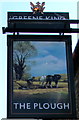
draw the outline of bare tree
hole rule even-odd
[[[28,58],[33,57],[37,54],[37,49],[33,46],[35,45],[30,44],[32,43],[28,41],[16,41],[15,43],[14,41],[13,48],[13,66],[15,74],[16,80],[19,79],[20,80],[25,72],[25,70],[27,74],[29,74],[28,71],[30,70],[30,66],[29,63],[30,64],[33,64],[30,62],[30,60],[28,65],[28,63]]]

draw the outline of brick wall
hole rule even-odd
[[[76,104],[77,116],[78,120],[79,118],[79,39],[78,41],[73,54],[73,62],[74,66],[75,80],[75,84],[76,92],[75,90],[76,94],[75,92],[76,96]]]
[[[76,74],[75,79],[76,92],[76,105],[77,117],[79,120],[79,68]]]

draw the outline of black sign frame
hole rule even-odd
[[[69,13],[67,12],[44,12],[43,14],[39,13],[33,14],[33,12],[16,12],[10,11],[9,13],[9,10],[7,16],[8,20],[8,24],[9,24],[11,20],[21,20],[19,21],[28,20],[26,21],[31,20],[38,20],[36,21],[41,20],[39,21],[44,20],[64,20],[69,19]]]
[[[48,119],[55,118],[76,118],[76,114],[75,101],[75,96],[74,79],[73,66],[72,57],[71,40],[71,36],[65,36],[67,35],[62,36],[56,35],[17,35],[11,36],[13,35],[8,35],[7,38],[8,54],[8,67],[7,72],[8,70],[7,79],[7,118],[43,118],[41,119],[46,118],[50,118]],[[53,113],[49,112],[50,113],[45,112],[41,114],[42,113],[37,112],[37,114],[33,112],[34,111],[27,113],[29,112],[22,113],[18,111],[17,113],[13,113],[13,95],[14,97],[13,90],[13,42],[16,41],[34,41],[38,42],[36,41],[50,42],[48,41],[55,42],[65,42],[66,48],[66,54],[67,70],[67,74],[69,82],[68,83],[68,88],[69,100],[69,104],[71,105],[68,105],[73,107],[69,108],[70,112],[69,111],[64,113],[65,112],[60,113],[62,112],[56,113],[57,112]]]
[[[68,20],[69,18],[69,13],[67,12],[44,12],[43,14],[39,13],[33,14],[33,12],[8,12],[7,15],[8,20],[7,24],[8,22],[8,27],[11,28],[18,29],[27,28],[27,30],[32,29],[50,29],[48,30],[53,29],[68,29],[70,28],[70,24],[65,22],[64,24],[62,21],[58,22],[55,21],[58,20]],[[53,21],[54,19],[54,23]]]

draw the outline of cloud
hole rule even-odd
[[[36,65],[31,67],[31,72],[32,74],[37,76],[41,75],[45,74],[43,75],[51,74],[60,73],[62,70],[62,72],[66,72],[66,62],[64,60],[60,59],[57,58],[57,57],[50,55],[49,56],[38,58],[35,59],[36,63]]]
[[[65,50],[65,46],[64,42],[59,42],[61,43],[57,42],[51,42],[49,41],[45,42],[41,41],[43,42],[32,42],[32,44],[36,47],[38,54],[38,55],[30,59],[30,61],[35,61],[35,64],[33,65],[31,65],[31,71],[30,71],[32,75],[37,76],[50,74],[61,73],[65,73],[67,72],[66,68],[67,70],[66,65],[66,57]]]
[[[40,42],[32,42],[32,43],[35,47],[37,49],[38,57],[42,57],[43,55],[43,57],[51,54],[60,58],[63,57],[64,59],[65,53],[65,43],[63,42],[54,42],[56,41],[52,42],[53,41],[49,42],[51,41],[47,42],[49,41],[45,42],[47,41],[43,42],[44,41]]]

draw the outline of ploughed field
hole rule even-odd
[[[57,97],[58,100],[58,97],[62,97],[64,100],[68,95],[68,84],[67,77],[64,73],[62,76],[62,77],[58,83],[58,87],[55,87],[55,82],[52,82],[52,87],[51,88],[47,87],[49,88],[43,88],[45,87],[41,85],[43,84],[39,81],[34,81],[28,88],[27,85],[27,81],[20,80],[18,81],[14,80],[13,89],[14,87],[13,92],[13,98],[18,100],[22,99],[20,100],[24,99],[22,100],[27,99],[30,97],[31,98],[36,98],[34,99],[38,98],[42,99],[44,96],[44,99],[51,97],[52,99],[52,95],[54,99],[55,98]]]
[[[59,93],[67,94],[68,93],[68,89],[66,88],[48,88],[46,89],[35,89],[21,90],[15,90],[13,91],[14,95],[14,96],[18,97],[21,96],[19,97],[23,96],[23,98],[25,94],[27,97],[29,95],[42,94],[48,93],[52,92]]]
[[[45,100],[46,99],[50,97],[55,97],[55,98],[59,96],[60,98],[61,96],[65,99],[67,97],[68,93],[68,83],[66,82],[59,82],[58,84],[58,88],[53,88],[55,87],[49,88],[37,88],[33,89],[35,88],[31,89],[23,89],[25,90],[19,89],[14,89],[13,92],[13,98],[18,100],[22,99],[20,100],[24,100],[30,97],[31,98],[36,98],[40,97],[42,100],[43,96]],[[34,84],[36,85],[38,83],[35,82]],[[52,84],[54,85],[53,81]],[[20,82],[22,82],[21,80]]]

